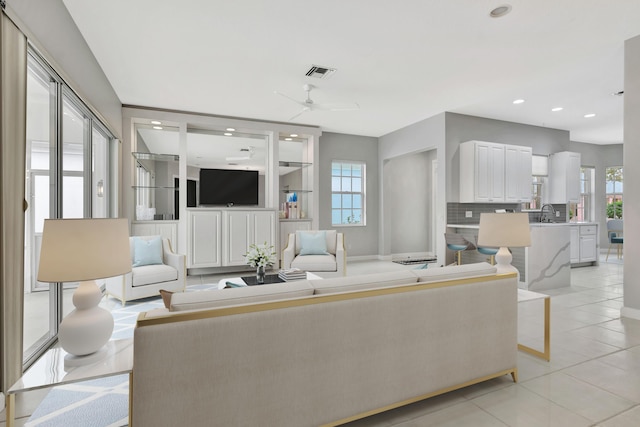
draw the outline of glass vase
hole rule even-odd
[[[257,283],[262,284],[264,283],[265,279],[265,267],[263,266],[258,266],[256,271],[256,275]]]

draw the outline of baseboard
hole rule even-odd
[[[621,310],[621,316],[637,320],[640,320],[640,310],[638,309],[627,307],[622,307]]]
[[[4,411],[5,407],[5,397],[3,393],[1,391],[0,394],[0,412]]]

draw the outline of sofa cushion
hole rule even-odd
[[[132,286],[134,287],[160,283],[163,282],[173,281],[178,279],[178,271],[174,268],[170,266],[162,264],[158,264],[156,265],[148,265],[132,268]]]
[[[337,271],[337,264],[335,256],[331,254],[326,255],[308,255],[295,257],[291,264],[291,268],[296,268],[307,271],[315,271],[320,272],[324,271],[329,272],[333,272]]]
[[[299,236],[300,238],[300,256],[315,255],[324,255],[328,254],[327,249],[326,238],[326,234],[323,230],[316,233],[300,232]]]
[[[380,288],[398,285],[417,283],[417,277],[409,271],[397,271],[395,272],[381,273],[361,275],[310,281],[315,289],[314,294],[324,294],[346,292]]]
[[[133,261],[132,266],[135,267],[149,265],[162,264],[162,241],[160,236],[156,236],[150,239],[145,239],[138,237],[133,237],[133,244],[134,248],[133,255]]]
[[[479,263],[467,264],[443,267],[439,267],[416,270],[410,270],[410,272],[416,276],[419,282],[431,282],[443,280],[449,280],[463,278],[468,278],[492,275],[496,274],[497,268],[486,262]]]
[[[250,286],[218,290],[174,293],[171,299],[170,311],[180,311],[215,308],[237,305],[272,301],[309,296],[313,295],[313,288],[307,279],[296,281],[264,285]]]

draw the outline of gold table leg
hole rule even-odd
[[[542,352],[538,350],[532,348],[518,343],[518,349],[525,352],[544,359],[547,361],[550,361],[550,297],[546,297],[544,300],[544,349]]]
[[[6,405],[6,427],[14,427],[15,419],[15,394],[7,394],[5,403]]]

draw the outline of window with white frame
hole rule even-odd
[[[580,176],[580,200],[576,203],[571,203],[569,213],[570,220],[577,221],[590,221],[594,214],[593,207],[594,181],[595,171],[595,167],[581,167]]]
[[[622,218],[623,194],[623,167],[608,167],[606,170],[606,210],[607,218],[614,219],[614,218],[618,219]]]
[[[365,225],[365,163],[361,162],[347,161],[332,161],[331,181],[332,189],[332,225]]]

